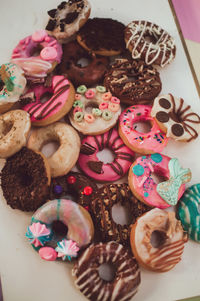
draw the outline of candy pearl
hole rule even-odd
[[[45,38],[47,36],[47,32],[44,30],[39,30],[35,32],[32,34],[32,40],[35,42],[42,42]]]
[[[50,261],[55,261],[57,257],[57,253],[53,248],[49,247],[42,247],[41,249],[40,247],[39,253],[40,257],[45,260]]]
[[[58,194],[62,193],[63,189],[60,185],[55,185],[54,188],[54,193]]]
[[[85,206],[84,209],[88,211],[89,211],[89,207],[87,206]]]
[[[74,176],[70,176],[67,178],[67,182],[70,184],[74,184],[76,182],[76,178]]]
[[[40,53],[40,55],[42,59],[47,61],[51,60],[55,60],[57,57],[57,52],[55,48],[53,47],[46,47],[42,49]]]
[[[87,195],[91,195],[93,191],[92,187],[88,186],[86,186],[83,191],[83,194]]]

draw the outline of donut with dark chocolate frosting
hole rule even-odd
[[[19,152],[8,158],[2,170],[1,175],[1,185],[4,197],[9,205],[14,209],[18,209],[24,211],[34,211],[42,205],[48,198],[49,193],[50,177],[50,169],[48,163],[42,155],[33,151],[33,150],[23,147]]]
[[[127,209],[130,217],[131,223],[134,223],[138,217],[151,209],[152,208],[148,206],[139,201],[132,193],[127,183],[122,184],[115,184],[105,185],[97,190],[96,194],[93,198],[91,202],[91,213],[94,222],[99,230],[101,235],[102,241],[109,241],[113,240],[124,245],[129,246],[129,241],[130,233],[131,229],[130,224],[126,224],[122,225],[117,223],[113,220],[112,213],[112,209],[114,205],[119,204]]]
[[[140,60],[130,60],[126,58],[122,58],[115,60],[110,69],[106,74],[104,80],[104,84],[107,89],[111,91],[112,94],[119,98],[122,102],[130,105],[135,104],[150,104],[156,96],[160,93],[162,86],[160,78],[159,73],[155,68],[146,64]]]
[[[78,289],[90,300],[119,301],[124,300],[129,301],[136,294],[141,280],[139,267],[135,258],[129,252],[126,248],[116,242],[112,241],[104,244],[103,243],[95,244],[90,245],[75,264],[72,271],[72,274],[75,278],[75,283]],[[110,281],[106,281],[101,278],[99,274],[99,267],[104,263],[111,264],[115,269],[115,274],[114,278]]]
[[[72,81],[74,85],[78,86],[83,84],[87,86],[91,86],[100,83],[104,75],[107,70],[108,63],[108,58],[104,57],[98,57],[93,53],[89,53],[83,48],[75,41],[73,41],[63,46],[63,55],[61,63],[58,67],[58,72],[61,74],[66,74],[68,78]],[[82,65],[78,63],[81,58],[87,59],[89,63],[85,66],[80,66]]]

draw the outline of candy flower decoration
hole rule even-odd
[[[30,240],[28,241],[36,247],[43,246],[45,243],[46,242],[51,240],[51,231],[47,228],[45,224],[42,224],[39,222],[35,223],[34,223],[27,228],[26,237]]]
[[[77,243],[71,240],[69,240],[63,239],[63,240],[57,243],[57,246],[55,250],[58,252],[58,257],[62,257],[63,260],[66,260],[66,257],[70,262],[72,257],[77,257],[77,253],[79,250],[79,246],[78,248]]]

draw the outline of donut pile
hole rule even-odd
[[[0,158],[7,159],[1,173],[1,185],[4,197],[8,205],[15,209],[34,212],[26,233],[26,238],[42,259],[49,261],[60,260],[74,262],[72,273],[77,288],[90,300],[130,300],[137,292],[140,282],[140,265],[155,272],[168,272],[179,262],[188,237],[200,243],[200,215],[198,208],[200,201],[200,184],[194,185],[186,190],[186,183],[191,180],[191,170],[182,166],[178,159],[161,154],[170,139],[186,142],[196,139],[200,131],[200,118],[183,99],[172,95],[160,95],[162,84],[156,65],[163,68],[174,59],[176,52],[175,40],[161,27],[148,21],[140,20],[133,21],[126,26],[116,20],[105,18],[89,18],[91,7],[87,0],[68,0],[60,3],[57,8],[48,11],[49,19],[47,26],[22,39],[12,52],[11,62],[0,65]],[[117,203],[127,208],[130,216],[130,222],[126,224],[116,223],[112,209]],[[115,274],[112,280],[108,281],[102,279],[99,273],[99,267],[105,263],[115,266]],[[57,150],[47,158],[42,152],[43,146],[51,142],[56,142],[58,146]],[[112,162],[104,162],[99,159],[98,153],[107,148],[114,154]],[[137,122],[149,122],[152,126],[148,132],[137,131]],[[177,209],[177,219],[174,212],[163,210],[171,206]],[[158,183],[155,179],[156,175],[162,178]],[[121,184],[115,182],[121,179]],[[76,166],[79,170],[72,169]]]

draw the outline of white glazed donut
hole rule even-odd
[[[5,158],[9,157],[19,151],[22,147],[26,145],[27,136],[29,132],[31,125],[30,117],[28,113],[22,110],[12,110],[0,116],[0,156],[1,158]]]
[[[155,98],[153,106],[151,112],[151,116],[154,117],[160,128],[166,133],[167,137],[170,137],[178,141],[185,141],[189,142],[192,140],[197,138],[200,131],[200,116],[192,111],[190,105],[187,105],[182,98],[175,97],[170,94],[166,95],[162,95]]]
[[[105,87],[101,86],[94,88],[87,89],[86,86],[82,85],[77,88],[77,93],[75,96],[75,101],[73,105],[73,109],[70,111],[69,118],[71,123],[77,130],[85,135],[97,135],[102,134],[112,128],[116,123],[121,112],[120,101],[117,97],[113,97],[111,93],[106,91]],[[90,107],[91,112],[87,111]]]
[[[79,155],[80,147],[80,139],[77,133],[70,125],[59,122],[50,125],[43,128],[34,129],[28,141],[28,147],[35,151],[41,151],[43,146],[48,143],[52,141],[58,141],[59,147],[56,152],[49,157],[47,159],[50,166],[51,172],[51,177],[55,177],[64,175],[69,172],[74,165],[75,165]]]

